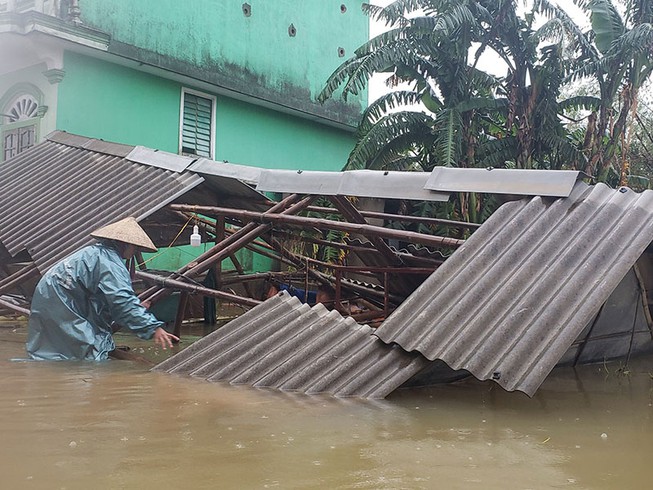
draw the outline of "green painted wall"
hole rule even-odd
[[[59,87],[57,122],[58,129],[82,135],[130,145],[140,145],[171,152],[178,153],[180,89],[177,83],[117,65],[74,53],[65,52],[64,63],[66,74]]]
[[[173,0],[79,0],[84,25],[110,33],[115,52],[138,59],[142,56],[176,60],[178,72],[206,80],[216,73],[242,87],[253,88],[245,93],[259,94],[278,105],[308,111],[332,71],[368,38],[368,19],[360,10],[361,2],[325,0],[248,0],[252,15],[243,15],[243,0],[195,0],[188,2]],[[67,51],[63,63],[67,75],[59,85],[57,128],[86,136],[178,153],[180,100],[182,88],[206,91],[171,80]],[[215,159],[259,167],[316,170],[341,170],[355,141],[354,134],[303,118],[209,92],[216,97]],[[187,262],[197,250],[186,247],[167,251],[152,262],[151,267],[175,269]],[[271,261],[242,250],[238,257],[249,270],[268,270]],[[364,93],[359,99],[353,98],[348,102],[346,121],[366,106]],[[291,23],[297,31],[294,37],[288,33]],[[228,259],[222,266],[232,269]]]
[[[174,82],[68,51],[65,55],[66,76],[59,85],[57,121],[58,129],[81,135],[127,144],[143,146],[178,153],[180,100],[182,86]],[[354,134],[225,97],[218,97],[216,105],[216,159],[260,167],[315,170],[341,170],[355,141]],[[197,249],[171,250],[153,261],[150,267],[174,270],[185,264]],[[239,257],[243,265],[257,271],[269,270],[270,261],[244,250]],[[232,269],[228,260],[224,262],[225,269]]]
[[[57,122],[58,129],[82,135],[126,144],[137,145],[178,153],[180,100],[182,86],[178,83],[75,53],[67,52],[64,59],[66,74],[59,88]],[[217,97],[215,120],[216,153],[215,159],[259,167],[316,170],[341,170],[355,141],[353,134],[314,122],[225,97]]]
[[[268,168],[300,169],[307,170],[329,170],[338,171],[342,169],[355,142],[354,134],[271,110],[224,97],[218,99],[216,117],[216,159],[236,163]]]
[[[143,256],[148,268],[160,270],[177,270],[214,246],[215,242],[203,242],[199,248],[192,247],[189,245],[183,245],[159,249],[156,253],[148,254],[143,254]],[[246,249],[237,251],[236,256],[241,266],[248,271],[261,272],[269,271],[272,266],[272,260],[254,253]],[[224,271],[232,271],[236,269],[231,260],[229,258],[222,260],[222,267]]]
[[[84,24],[111,33],[112,40],[161,54],[211,70],[231,71],[246,82],[276,87],[280,92],[291,90],[307,90],[313,100],[333,70],[357,48],[368,39],[369,31],[368,17],[361,12],[361,1],[334,0],[180,0],[79,0]],[[251,16],[246,16],[243,12],[243,3],[251,5]],[[362,98],[350,102],[362,109],[366,101]],[[291,37],[288,30],[291,24],[296,28],[296,35]],[[339,48],[344,48],[344,57],[339,56]]]

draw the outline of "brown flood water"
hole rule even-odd
[[[335,489],[645,489],[653,486],[653,358],[630,363],[630,374],[617,374],[618,365],[555,370],[532,400],[520,393],[506,393],[493,383],[470,380],[429,389],[400,391],[381,401],[341,400],[280,393],[149,372],[145,365],[131,361],[83,362],[36,362],[11,360],[24,357],[25,324],[0,323],[0,452],[2,489],[251,489],[275,488],[298,489],[324,488]],[[149,358],[162,359],[169,353],[156,351],[150,343],[122,335],[118,342],[130,344]]]

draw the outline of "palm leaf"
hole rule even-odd
[[[379,166],[378,160],[384,158],[383,153],[392,150],[394,157],[400,149],[392,146],[392,142],[396,140],[401,143],[401,150],[407,151],[412,148],[415,140],[414,136],[420,134],[429,134],[433,125],[433,119],[422,112],[401,111],[384,116],[365,132],[359,136],[358,140],[348,159],[347,168],[351,169],[364,168],[376,159]]]
[[[585,96],[573,96],[559,102],[559,106],[562,111],[569,110],[581,109],[596,110],[601,106],[602,101],[599,97]]]
[[[615,7],[610,0],[590,0],[587,5],[587,9],[591,11],[590,20],[591,18],[592,28],[595,34],[595,42],[598,49],[601,53],[606,54],[611,48],[614,42],[624,33],[625,29],[622,19]]]
[[[390,92],[381,96],[375,101],[364,111],[361,122],[358,129],[358,134],[365,134],[373,124],[389,112],[393,111],[406,106],[412,106],[418,104],[422,101],[423,93],[413,91],[403,90]]]

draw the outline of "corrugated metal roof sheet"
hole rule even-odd
[[[425,185],[426,189],[443,192],[470,192],[542,196],[565,197],[569,196],[580,174],[578,171],[509,169],[483,169],[436,167],[431,173],[429,178]]]
[[[136,146],[125,158],[136,163],[140,163],[159,168],[176,172],[182,172],[188,168],[197,158],[174,154],[167,152],[155,150],[140,146]]]
[[[12,256],[26,249],[41,272],[75,250],[92,241],[88,234],[94,229],[127,216],[143,219],[202,182],[203,178],[193,172],[178,173],[132,162],[125,158],[135,147],[110,143],[56,131],[46,141],[2,164],[0,176],[0,240]]]
[[[568,199],[537,198],[506,203],[483,225],[378,328],[375,334],[387,343],[396,342],[407,350],[420,352],[431,360],[442,359],[453,369],[466,369],[479,379],[494,379],[508,391],[519,390],[532,395],[597,312],[641,254],[653,239],[653,190],[639,194],[627,189],[613,190],[602,184],[590,187],[579,181]]]
[[[158,365],[153,370],[201,377],[210,381],[222,381],[310,394],[327,393],[340,397],[383,398],[430,363],[422,356],[415,353],[408,353],[399,347],[385,344],[372,335],[373,330],[319,304],[311,308],[285,292],[281,293],[257,306]]]
[[[629,357],[646,352],[651,352],[653,345],[651,330],[648,319],[648,305],[642,301],[642,287],[634,268],[631,268],[600,310],[598,316],[589,323],[570,348],[560,360],[557,365],[574,365],[600,362],[621,358],[627,361]],[[651,257],[643,257],[637,262],[650,261]]]
[[[413,266],[418,266],[424,262],[421,261],[412,264],[410,256],[417,257],[422,257],[439,263],[446,259],[446,256],[439,250],[430,250],[427,246],[416,244],[409,244],[404,248],[399,249],[391,245],[390,249],[402,256],[406,265]],[[373,249],[372,243],[359,237],[345,237],[344,241],[345,243],[356,247]]]
[[[262,170],[256,188],[261,191],[323,195],[335,195],[365,197],[435,201],[448,201],[449,193],[435,192],[424,188],[430,174],[421,172],[358,170],[339,172],[276,170]]]
[[[228,162],[209,160],[205,158],[200,158],[188,167],[189,170],[199,174],[205,179],[205,184],[215,195],[220,197],[219,204],[224,207],[232,207],[236,209],[246,209],[260,211],[266,211],[269,207],[269,200],[265,195],[256,190],[254,186],[258,181],[261,170],[260,168],[228,163]],[[210,206],[217,204],[214,196],[212,201],[205,203]],[[197,197],[193,203],[202,204],[203,200]]]
[[[200,158],[191,165],[189,169],[205,176],[211,176],[235,179],[250,184],[254,184],[258,183],[260,176],[261,168],[229,163],[229,162],[209,160],[205,158]]]

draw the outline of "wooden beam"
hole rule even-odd
[[[0,297],[0,306],[10,309],[19,313],[23,315],[29,316],[30,312],[30,310],[19,306],[4,300]]]
[[[183,291],[180,295],[177,311],[175,316],[175,320],[173,330],[173,334],[179,338],[181,337],[181,325],[183,321],[188,304],[189,292]]]
[[[444,219],[406,215],[402,215],[378,212],[358,210],[358,211],[363,217],[406,222],[412,222],[462,228],[474,229],[479,228],[481,224]],[[310,211],[325,213],[332,213],[340,211],[333,208],[315,206],[311,206],[306,209]]]
[[[270,228],[270,225],[258,225],[254,223],[249,223],[237,232],[220,242],[193,261],[171,274],[171,277],[195,277],[203,273],[216,263],[243,247]],[[297,213],[313,202],[314,197],[308,197],[298,202],[299,196],[294,194],[285,198],[266,212]],[[163,296],[158,285],[141,293],[140,297],[146,301],[155,302]],[[175,209],[170,204],[169,209],[180,211]]]
[[[255,221],[261,223],[277,223],[291,227],[314,227],[322,229],[332,229],[362,234],[368,237],[373,235],[379,237],[390,238],[437,247],[447,247],[456,248],[461,246],[466,242],[464,240],[392,229],[366,224],[351,223],[274,213],[262,213],[218,207],[172,204],[171,208],[176,210],[194,212],[209,215],[215,215],[236,216],[246,220]]]
[[[368,224],[365,219],[351,203],[346,197],[340,196],[331,196],[330,199],[342,214],[349,222],[367,225]],[[372,234],[371,236],[367,237],[373,245],[390,265],[401,265],[403,262],[389,247],[382,237]]]
[[[19,287],[21,283],[22,283],[39,275],[40,274],[35,264],[31,262],[30,264],[15,272],[15,273],[0,280],[0,293],[4,293],[9,291],[15,287]]]
[[[226,300],[231,302],[248,306],[256,306],[262,302],[251,298],[246,298],[232,294],[204,287],[199,285],[191,284],[178,280],[160,276],[142,271],[136,271],[136,277],[150,283],[156,284],[162,287],[170,289],[184,291],[205,296],[210,296]]]

